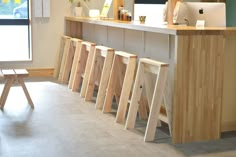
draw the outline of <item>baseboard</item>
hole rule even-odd
[[[236,131],[236,122],[222,122],[221,127],[221,132],[234,131]]]
[[[29,76],[32,77],[53,77],[54,69],[55,68],[34,68],[36,69],[32,68],[27,69],[28,73],[29,71]]]

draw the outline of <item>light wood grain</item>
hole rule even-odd
[[[224,93],[223,96],[222,115],[221,130],[224,131],[236,131],[236,114],[235,116],[236,110],[236,95],[235,97],[236,89],[236,71],[234,67],[236,67],[236,59],[235,61],[236,55],[235,51],[236,49],[236,36],[232,35],[229,35],[225,37],[225,44],[224,63],[224,78],[223,89]]]
[[[221,113],[223,90],[222,92],[223,84],[223,53],[224,41],[222,36],[207,35],[205,36],[178,36],[178,41],[177,56],[178,60],[176,66],[174,92],[174,102],[173,107],[174,111],[173,116],[173,142],[178,143],[203,140],[218,139],[220,138],[220,129]]]
[[[119,71],[118,65],[122,63],[119,62],[120,58],[120,57],[115,54],[113,61],[112,67],[107,89],[103,107],[103,113],[110,112],[111,112],[111,108],[113,100],[113,96],[116,94],[118,94],[118,92],[115,92],[116,86],[118,85],[117,82],[118,77],[119,77],[121,76],[117,74],[121,73]]]
[[[55,69],[54,72],[53,77],[57,79],[59,77],[59,73],[61,68],[62,58],[63,58],[64,50],[66,42],[66,39],[70,39],[70,37],[68,36],[61,36],[59,50],[58,50],[55,64],[54,69]]]
[[[81,85],[81,81],[82,83],[81,92],[83,97],[84,94],[86,90],[88,81],[88,76],[90,72],[91,68],[91,61],[94,55],[94,49],[96,44],[95,43],[87,42],[83,41],[78,53],[78,58],[75,64],[76,64],[76,66],[73,80],[72,87],[72,91],[78,91]],[[83,81],[82,79],[83,76]]]
[[[52,68],[27,68],[27,70],[29,73],[29,77],[53,77],[54,71],[56,69]]]
[[[127,67],[125,72],[124,81],[123,81],[121,93],[120,100],[118,107],[116,118],[116,122],[121,123],[125,122],[125,118],[127,110],[128,105],[128,101],[130,94],[133,83],[135,71],[136,69],[136,61],[137,61],[135,57],[131,58],[129,58],[129,60],[127,64]]]
[[[95,48],[101,50],[99,51],[95,51],[98,53],[95,55],[98,55],[102,57],[105,57],[104,60],[101,74],[100,79],[99,88],[96,101],[95,108],[98,109],[102,109],[103,107],[106,92],[109,79],[110,74],[113,61],[115,50],[111,48],[108,48],[99,46]]]
[[[92,64],[91,64],[95,54],[95,45],[97,44],[88,42],[82,42],[82,46],[86,47],[85,48],[85,52],[89,53],[88,54],[88,55],[85,68],[84,73],[83,81],[82,83],[80,95],[81,97],[85,97],[87,88],[88,88],[89,78],[89,76],[91,72],[92,68]]]
[[[144,141],[150,141],[154,140],[156,131],[157,121],[158,123],[158,118],[160,118],[160,110],[162,101],[164,97],[164,91],[166,84],[167,76],[168,72],[168,68],[167,66],[161,67],[160,65],[159,69],[160,67],[159,73],[158,71],[157,76],[155,84],[153,96],[150,108],[150,112],[149,115],[146,129],[144,139]],[[167,116],[166,119],[168,119]],[[164,121],[167,122],[169,121]]]
[[[28,101],[28,102],[32,109],[34,108],[34,105],[32,100],[26,87],[23,79],[26,77],[30,76],[29,75],[28,71],[25,69],[5,69],[1,70],[2,75],[6,81],[4,85],[4,86],[0,99],[0,107],[3,111],[5,104],[6,100],[8,96],[10,89],[12,86],[14,82],[19,83],[21,86]]]
[[[124,0],[113,0],[113,13],[114,19],[118,19],[118,10],[120,6],[123,6],[124,8]]]
[[[134,128],[135,120],[136,120],[137,112],[139,105],[138,101],[140,101],[141,95],[145,88],[146,94],[148,94],[152,96],[148,97],[150,104],[150,109],[146,130],[145,129],[144,141],[150,141],[154,140],[158,120],[160,116],[163,121],[168,123],[168,122],[166,115],[160,115],[160,112],[162,101],[164,97],[164,92],[166,84],[167,76],[169,69],[168,64],[159,62],[153,60],[141,58],[139,62],[139,64],[136,78],[135,79],[134,88],[132,93],[130,106],[125,127],[127,129]],[[153,81],[152,82],[153,78],[148,74],[146,78],[147,73],[151,73],[155,74],[156,76],[155,80]],[[166,118],[162,118],[165,116]],[[148,88],[151,87],[150,89]]]
[[[61,83],[67,83],[68,79],[67,81],[67,76],[69,75],[66,75],[68,70],[67,67],[68,67],[67,65],[70,54],[71,41],[70,39],[72,38],[68,37],[64,38],[66,39],[62,39],[64,40],[64,44],[62,57],[60,65],[59,75],[58,76],[58,81]]]
[[[71,67],[71,71],[69,80],[68,87],[70,89],[72,89],[73,82],[75,74],[77,62],[79,58],[80,53],[82,44],[82,40],[81,39],[73,38],[72,39],[72,44],[74,48],[75,52],[74,53],[73,61]]]

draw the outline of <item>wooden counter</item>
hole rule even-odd
[[[64,34],[68,35],[111,47],[117,50],[121,50],[136,54],[140,57],[147,57],[166,62],[170,64],[170,71],[168,85],[170,93],[168,103],[172,104],[173,108],[173,113],[172,138],[174,143],[182,143],[196,141],[219,139],[222,131],[229,131],[236,130],[236,69],[236,28],[212,28],[196,29],[196,27],[159,25],[141,24],[134,22],[126,22],[111,20],[98,20],[86,18],[70,17],[65,17],[66,26]]]

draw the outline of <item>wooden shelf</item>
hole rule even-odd
[[[124,6],[124,0],[113,0],[113,11],[114,19],[118,19],[118,10],[120,6]]]

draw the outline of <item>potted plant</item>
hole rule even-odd
[[[74,16],[82,16],[82,11],[83,9],[81,5],[80,0],[68,0],[71,4],[71,9],[70,7],[71,11],[71,15]]]

